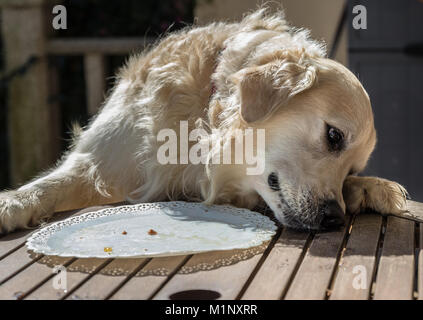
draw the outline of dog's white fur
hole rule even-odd
[[[355,77],[341,65],[325,58],[325,48],[321,43],[310,40],[307,30],[295,30],[287,25],[281,12],[272,15],[264,8],[247,16],[239,23],[215,23],[206,27],[187,29],[164,38],[151,50],[131,58],[119,74],[116,86],[100,112],[85,130],[77,130],[74,145],[55,169],[14,191],[0,193],[0,231],[7,232],[34,224],[58,211],[125,200],[140,202],[180,199],[210,203],[229,203],[242,207],[252,208],[264,199],[283,223],[290,225],[293,219],[301,222],[301,227],[316,228],[319,222],[316,202],[328,198],[335,199],[342,207],[357,212],[369,207],[384,213],[402,210],[405,203],[405,190],[396,183],[377,178],[348,177],[349,170],[358,171],[363,169],[376,141],[371,110],[367,95]],[[226,140],[231,140],[235,130],[249,127],[266,129],[266,172],[261,176],[250,177],[245,174],[245,165],[160,165],[156,158],[158,146],[157,135],[162,127],[178,130],[179,120],[188,120],[190,128],[217,129]],[[327,120],[346,131],[347,149],[340,155],[334,155],[326,150],[323,128]],[[277,172],[281,180],[281,191],[277,194],[266,183],[269,172]]]

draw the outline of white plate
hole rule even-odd
[[[227,206],[208,206],[198,203],[179,202],[170,202],[147,203],[110,208],[84,214],[51,224],[34,233],[27,241],[27,247],[33,251],[47,255],[53,255],[69,257],[89,257],[108,258],[149,257],[181,255],[218,250],[225,250],[254,247],[270,239],[275,234],[276,226],[269,218],[253,211]],[[150,229],[158,233],[154,235],[148,234]],[[112,248],[109,253],[105,248]]]

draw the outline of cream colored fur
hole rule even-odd
[[[377,178],[347,176],[351,170],[358,172],[364,168],[376,141],[372,113],[368,96],[356,78],[340,64],[325,58],[325,45],[310,39],[307,31],[293,29],[287,25],[281,12],[270,14],[265,8],[246,16],[239,24],[216,23],[205,27],[188,29],[167,36],[146,52],[133,56],[119,74],[117,83],[98,115],[91,121],[90,125],[77,135],[74,145],[54,169],[20,188],[0,194],[0,231],[7,232],[37,224],[57,211],[126,200],[133,202],[146,202],[176,199],[214,203],[230,203],[237,206],[251,208],[265,200],[280,221],[288,225],[295,218],[306,228],[315,228],[319,221],[316,205],[322,199],[334,199],[352,212],[361,211],[368,207],[383,213],[403,210],[405,202],[404,189],[396,183]],[[179,120],[188,120],[190,128],[216,129],[230,142],[235,130],[249,127],[266,129],[266,172],[258,177],[245,175],[246,165],[228,165],[198,164],[162,165],[157,162],[158,132],[165,127],[179,132]],[[334,155],[325,150],[324,122],[330,122],[346,131],[347,148],[341,155]],[[278,172],[281,179],[281,190],[278,196],[266,183],[269,172]],[[289,210],[280,204],[282,196]],[[213,85],[217,91],[212,95]]]

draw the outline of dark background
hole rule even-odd
[[[6,84],[0,83],[0,190],[5,188],[9,186],[8,165],[8,153],[7,130],[7,113],[6,94],[7,88]],[[0,75],[4,69],[4,55],[2,39],[0,31]],[[1,20],[1,14],[0,17]],[[1,22],[0,25],[1,28]]]
[[[349,0],[348,5],[348,14],[347,27],[349,35],[348,39],[349,66],[362,82],[370,95],[375,115],[375,123],[378,134],[378,143],[365,174],[379,176],[400,182],[407,188],[414,200],[423,201],[423,166],[421,165],[423,157],[423,52],[423,3],[419,0],[381,0],[363,1]],[[101,1],[97,0],[68,0],[63,2],[67,9],[68,24],[73,27],[56,33],[54,37],[108,37],[112,36],[157,37],[165,31],[173,31],[193,22],[195,0],[118,0]],[[72,122],[76,121],[83,125],[87,123],[88,118],[86,105],[82,57],[51,57],[49,63],[58,69],[60,88],[59,94],[50,97],[51,101],[59,101],[61,108],[61,149],[65,150],[69,142],[69,129]],[[8,166],[6,86],[0,84],[0,190],[9,187]],[[353,18],[352,7],[358,4],[366,5],[367,11],[367,30],[354,30],[351,23]],[[126,58],[122,56],[107,56],[108,86],[113,85],[113,74]],[[0,74],[3,67],[3,54],[0,37]]]
[[[349,20],[349,63],[352,70],[359,78],[368,92],[372,103],[375,119],[378,141],[367,168],[364,174],[375,175],[399,182],[407,188],[413,200],[423,201],[423,65],[423,2],[416,0],[397,0],[348,1],[350,8],[347,12],[352,12],[352,6],[363,3],[367,9],[367,30],[354,30],[351,26],[352,14]]]
[[[172,32],[193,23],[193,16],[195,0],[106,0],[66,0],[61,2],[67,9],[67,25],[72,27],[65,30],[57,30],[53,37],[67,38],[78,37],[137,37],[141,38],[148,37],[156,38],[165,32]],[[84,80],[83,56],[56,56],[49,58],[49,64],[56,68],[59,79],[59,94],[49,96],[50,103],[59,102],[61,122],[60,126],[61,135],[60,139],[61,143],[60,147],[63,152],[70,144],[70,131],[72,123],[76,122],[83,126],[89,121],[87,111]],[[0,190],[11,187],[8,172],[7,106],[6,100],[7,84],[0,84]],[[114,82],[114,75],[124,62],[127,56],[106,56],[107,88],[113,87]],[[4,67],[3,61],[4,53],[2,49],[0,32],[0,76]]]

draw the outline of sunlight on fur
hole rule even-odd
[[[0,193],[0,231],[7,232],[37,224],[57,211],[128,200],[133,203],[179,199],[212,203],[229,203],[240,207],[253,208],[265,201],[280,222],[294,228],[318,230],[342,224],[345,210],[356,213],[368,208],[384,213],[404,211],[406,190],[397,183],[378,178],[348,176],[350,172],[358,173],[364,169],[376,142],[372,111],[368,95],[356,77],[342,65],[326,58],[325,44],[311,39],[307,30],[290,27],[286,22],[282,11],[272,13],[265,7],[234,23],[214,23],[205,27],[191,27],[164,37],[148,50],[130,58],[118,75],[117,83],[99,113],[85,129],[75,127],[75,142],[55,168],[16,190]],[[160,165],[156,158],[158,147],[157,134],[164,127],[179,131],[179,121],[188,121],[189,130],[202,127],[209,132],[215,128],[224,139],[223,145],[228,146],[237,129],[266,129],[265,173],[250,177],[245,174],[246,164],[192,164]]]

